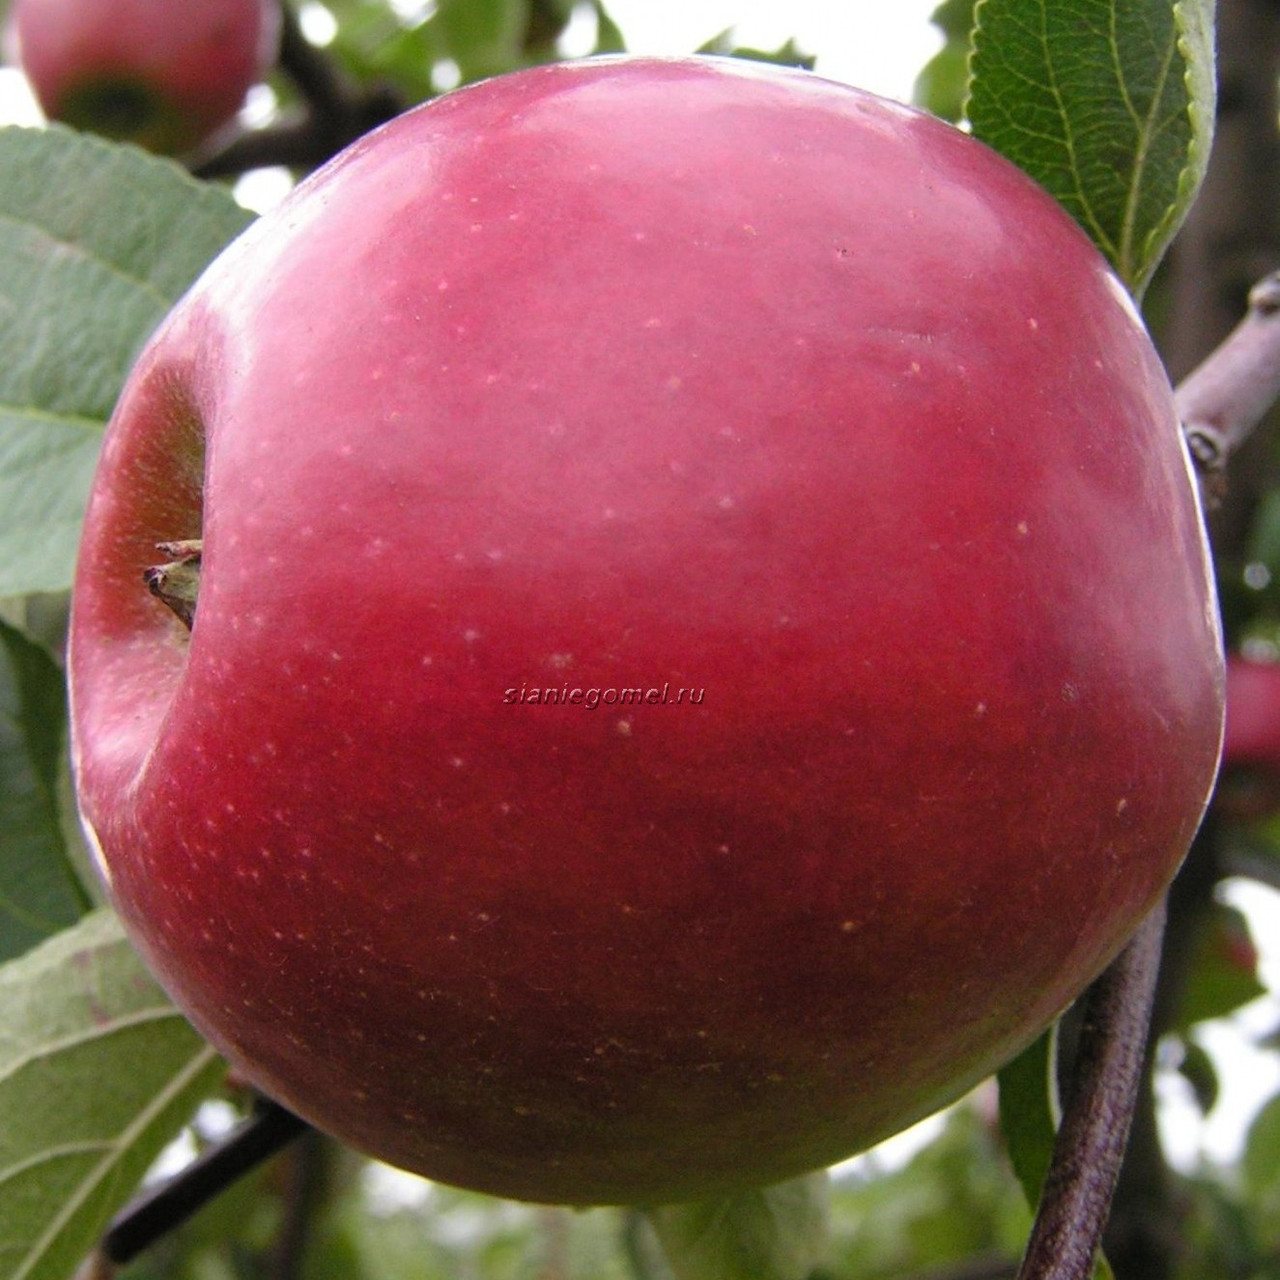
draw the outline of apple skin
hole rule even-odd
[[[111,423],[90,504],[75,595],[69,658],[79,799],[115,900],[143,954],[196,1025],[262,1090],[357,1148],[435,1179],[511,1197],[566,1203],[672,1202],[784,1178],[859,1151],[954,1099],[1031,1041],[1113,957],[1174,875],[1210,794],[1221,734],[1221,641],[1200,513],[1162,365],[1106,264],[1041,189],[968,136],[920,113],[805,74],[711,59],[617,58],[538,68],[451,93],[358,141],[234,244],[171,315],[141,357]],[[140,585],[158,542],[202,536],[205,553],[191,634]],[[667,705],[535,705],[528,689],[660,687],[704,694]]]
[[[6,50],[10,61],[22,67],[47,118],[173,155],[187,153],[212,137],[236,115],[249,89],[260,81],[276,56],[281,19],[278,0],[199,0],[190,4],[164,0],[13,0],[6,28]]]

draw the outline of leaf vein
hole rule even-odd
[[[25,1280],[61,1231],[83,1204],[91,1191],[103,1181],[120,1155],[145,1129],[216,1057],[214,1050],[205,1044],[193,1057],[185,1069],[177,1073],[173,1078],[120,1134],[115,1142],[111,1144],[96,1168],[50,1222],[48,1227],[33,1244],[26,1257],[8,1280]]]

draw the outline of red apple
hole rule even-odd
[[[1253,821],[1280,811],[1280,662],[1254,659],[1233,653],[1226,665],[1226,715],[1221,777],[1215,799],[1219,810],[1238,820]]]
[[[260,80],[275,57],[280,19],[278,0],[12,0],[6,35],[8,54],[24,70],[47,117],[167,154],[183,154],[201,144],[236,115],[249,88]]]
[[[360,1149],[437,1179],[514,1197],[567,1202],[671,1201],[780,1178],[848,1156],[952,1100],[1028,1043],[1111,959],[1169,882],[1198,823],[1215,771],[1221,719],[1221,647],[1199,510],[1164,372],[1123,290],[1073,223],[1024,175],[964,134],[927,116],[810,75],[724,61],[619,59],[532,69],[450,94],[364,138],[255,225],[183,300],[143,354],[112,420],[86,523],[70,653],[79,798],[117,903],[145,956],[192,1020],[263,1090]],[[159,543],[200,538],[204,548],[192,631],[143,588]]]

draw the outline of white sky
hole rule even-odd
[[[817,56],[817,72],[890,97],[908,101],[917,72],[941,45],[941,35],[929,20],[938,0],[799,0],[605,0],[606,9],[618,24],[631,50],[646,53],[675,53],[691,51],[727,27],[734,27],[740,44],[772,49],[793,36],[803,51]]]
[[[622,30],[630,50],[645,53],[689,53],[726,28],[734,27],[739,44],[773,49],[793,37],[804,52],[816,55],[819,73],[896,99],[909,100],[917,72],[941,44],[941,36],[929,20],[938,0],[826,0],[606,0],[606,8]],[[33,123],[37,118],[18,75],[8,69],[0,72],[0,123]]]

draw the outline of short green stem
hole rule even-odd
[[[148,568],[143,572],[143,579],[149,591],[171,609],[189,630],[193,627],[197,601],[202,553],[202,542],[199,538],[157,544],[157,550],[170,558],[166,563]]]

